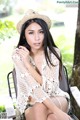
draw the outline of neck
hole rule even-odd
[[[31,56],[35,56],[43,53],[45,51],[42,49],[38,50],[32,50],[31,52]]]

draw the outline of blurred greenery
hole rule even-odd
[[[56,44],[60,50],[61,52],[63,64],[65,65],[68,71],[68,75],[70,79],[71,76],[73,63],[74,51],[74,44],[75,40],[73,35],[69,34],[68,33],[65,27],[66,26],[63,26],[59,27],[53,27],[51,31],[53,38]]]
[[[4,21],[0,20],[0,43],[2,40],[9,39],[15,34],[16,30],[14,23],[11,21],[6,20]]]
[[[0,112],[5,112],[6,110],[4,105],[1,105],[0,108]]]
[[[17,36],[17,32],[14,22],[6,20],[2,21],[4,20],[0,20],[0,94],[7,94],[8,92],[7,80],[7,76],[8,72],[12,70],[13,68],[12,59],[11,57],[13,49],[15,45],[13,44],[17,44],[14,42],[18,42],[16,40]]]
[[[11,1],[9,0],[0,0],[0,4],[5,3],[9,3]]]
[[[70,77],[72,72],[73,58],[74,56],[74,38],[73,41],[73,45],[71,40],[71,43],[69,39],[65,39],[67,38],[63,35],[60,35],[57,40],[56,43],[58,47],[59,47],[61,51],[63,64],[66,66],[68,73],[69,78]]]

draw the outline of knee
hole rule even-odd
[[[47,107],[42,103],[37,103],[33,106],[33,110],[41,113],[42,112],[46,112],[47,111]]]
[[[42,120],[40,119],[44,120],[42,119],[47,118],[47,107],[42,103],[36,103],[33,107],[33,112],[34,120]]]
[[[58,120],[56,116],[53,114],[49,114],[47,120]]]

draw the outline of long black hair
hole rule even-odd
[[[44,50],[44,52],[47,64],[50,63],[52,65],[53,65],[50,58],[49,53],[49,51],[53,53],[57,58],[60,62],[60,66],[59,75],[61,78],[61,72],[60,72],[62,68],[62,62],[61,58],[58,54],[55,49],[55,46],[57,48],[56,44],[55,44],[51,34],[46,23],[46,22],[41,19],[37,18],[33,19],[31,19],[27,21],[22,25],[22,29],[21,30],[19,42],[17,46],[18,48],[20,45],[25,46],[30,52],[31,49],[28,43],[27,42],[26,38],[25,37],[25,29],[33,22],[35,22],[39,24],[42,28],[44,32],[44,37],[43,44],[44,48],[43,46]]]

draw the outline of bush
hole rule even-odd
[[[4,21],[0,20],[0,40],[4,40],[8,38],[9,39],[17,32],[16,29],[16,28],[13,22],[11,21],[6,20]]]
[[[0,106],[0,112],[5,112],[6,110],[4,105]]]

